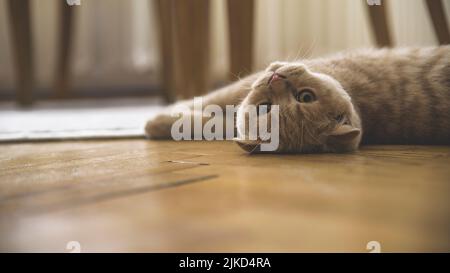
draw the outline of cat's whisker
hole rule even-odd
[[[236,75],[235,73],[231,72],[229,72],[231,75],[232,76],[236,78],[237,78],[238,81],[242,81],[241,77],[239,76],[241,75]]]
[[[322,144],[322,142],[315,136],[311,132],[308,128],[309,127],[315,127],[320,128],[323,126],[320,124],[325,124],[325,122],[323,121],[318,121],[314,122],[309,118],[307,114],[305,115],[304,113],[304,119],[311,125],[306,127],[305,129],[308,134],[316,143],[317,144]],[[319,124],[319,126],[316,125]]]
[[[305,50],[300,58],[301,59],[309,58],[312,54],[315,48],[317,40],[318,39],[314,36],[313,40],[309,45],[306,51]],[[299,60],[298,58],[297,60]]]
[[[315,144],[322,144],[322,142],[315,137],[309,130],[306,126],[305,129],[308,134],[315,142]]]
[[[304,121],[302,120],[301,135],[300,151],[301,152],[303,152],[303,147],[304,143],[303,139],[304,141]]]
[[[318,38],[314,37],[312,43],[311,42],[311,47],[307,57],[309,58],[310,57],[314,54],[314,51],[316,47],[317,43],[317,39]]]
[[[303,50],[303,46],[301,44],[297,52],[297,54],[296,54],[294,59],[292,61],[294,62],[298,60],[299,60],[300,55]]]

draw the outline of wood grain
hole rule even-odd
[[[16,95],[18,104],[22,106],[28,106],[32,104],[33,100],[34,75],[33,58],[32,30],[31,25],[31,15],[30,0],[7,0],[10,30],[15,73]]]
[[[58,3],[59,19],[59,43],[57,49],[57,59],[54,84],[55,97],[60,98],[66,98],[69,94],[71,86],[71,71],[73,64],[73,56],[74,38],[76,22],[75,23],[76,6],[71,6],[66,3],[66,1],[61,1]]]
[[[227,0],[228,16],[228,23],[230,46],[230,79],[235,81],[237,77],[242,77],[253,72],[253,46],[254,24],[255,4],[253,0],[248,0],[244,1],[240,0]]]
[[[79,240],[83,252],[102,251],[282,251],[292,252],[313,251],[346,251],[367,252],[366,245],[369,241],[380,241],[383,252],[398,251],[450,251],[450,182],[450,147],[402,146],[368,146],[353,154],[291,155],[247,155],[231,142],[184,142],[133,140],[92,141],[14,144],[0,144],[0,251],[49,251],[64,252],[67,241]]]
[[[158,21],[158,32],[159,52],[161,57],[162,83],[164,91],[163,90],[163,95],[167,102],[172,103],[176,100],[175,87],[175,75],[174,50],[175,46],[173,42],[174,29],[172,12],[173,12],[175,3],[174,0],[156,0],[154,3],[154,7]]]
[[[175,64],[174,72],[175,74],[175,90],[177,99],[186,99],[196,96],[204,95],[209,90],[210,84],[209,78],[210,46],[210,6],[211,2],[208,0],[185,0],[183,1],[175,1],[172,13],[174,58]]]
[[[368,11],[370,22],[377,46],[382,47],[392,47],[393,45],[391,31],[389,27],[388,19],[388,15],[386,3],[382,2],[382,5],[366,5]]]
[[[433,24],[434,29],[438,40],[440,45],[450,44],[450,32],[447,21],[445,13],[445,9],[444,4],[441,0],[426,0],[427,7],[429,12],[430,18]]]

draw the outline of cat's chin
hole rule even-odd
[[[306,154],[329,153],[351,153],[357,151],[359,147],[359,142],[357,141],[350,143],[342,144],[344,143],[329,143],[322,145],[308,146],[304,147],[300,150],[290,149],[288,151],[284,151],[280,149],[273,151],[262,151],[261,148],[262,141],[249,140],[236,138],[232,140],[241,148],[241,149],[250,154],[264,154],[268,153],[295,154]]]
[[[261,143],[258,141],[241,139],[237,138],[235,138],[233,139],[236,144],[245,151],[249,153],[257,153],[261,152],[260,145]]]

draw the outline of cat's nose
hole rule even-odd
[[[277,73],[273,73],[271,77],[269,79],[268,84],[270,85],[275,82],[278,81],[285,79],[286,77],[282,75]]]

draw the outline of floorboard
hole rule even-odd
[[[83,252],[110,251],[185,251],[202,252],[206,251],[261,252],[345,251],[368,252],[366,246],[369,241],[378,241],[383,251],[450,251],[450,147],[428,146],[368,146],[353,154],[288,155],[247,155],[231,142],[189,142],[133,140],[44,142],[0,144],[0,251],[47,251],[66,252],[66,244],[71,241],[79,241]]]

